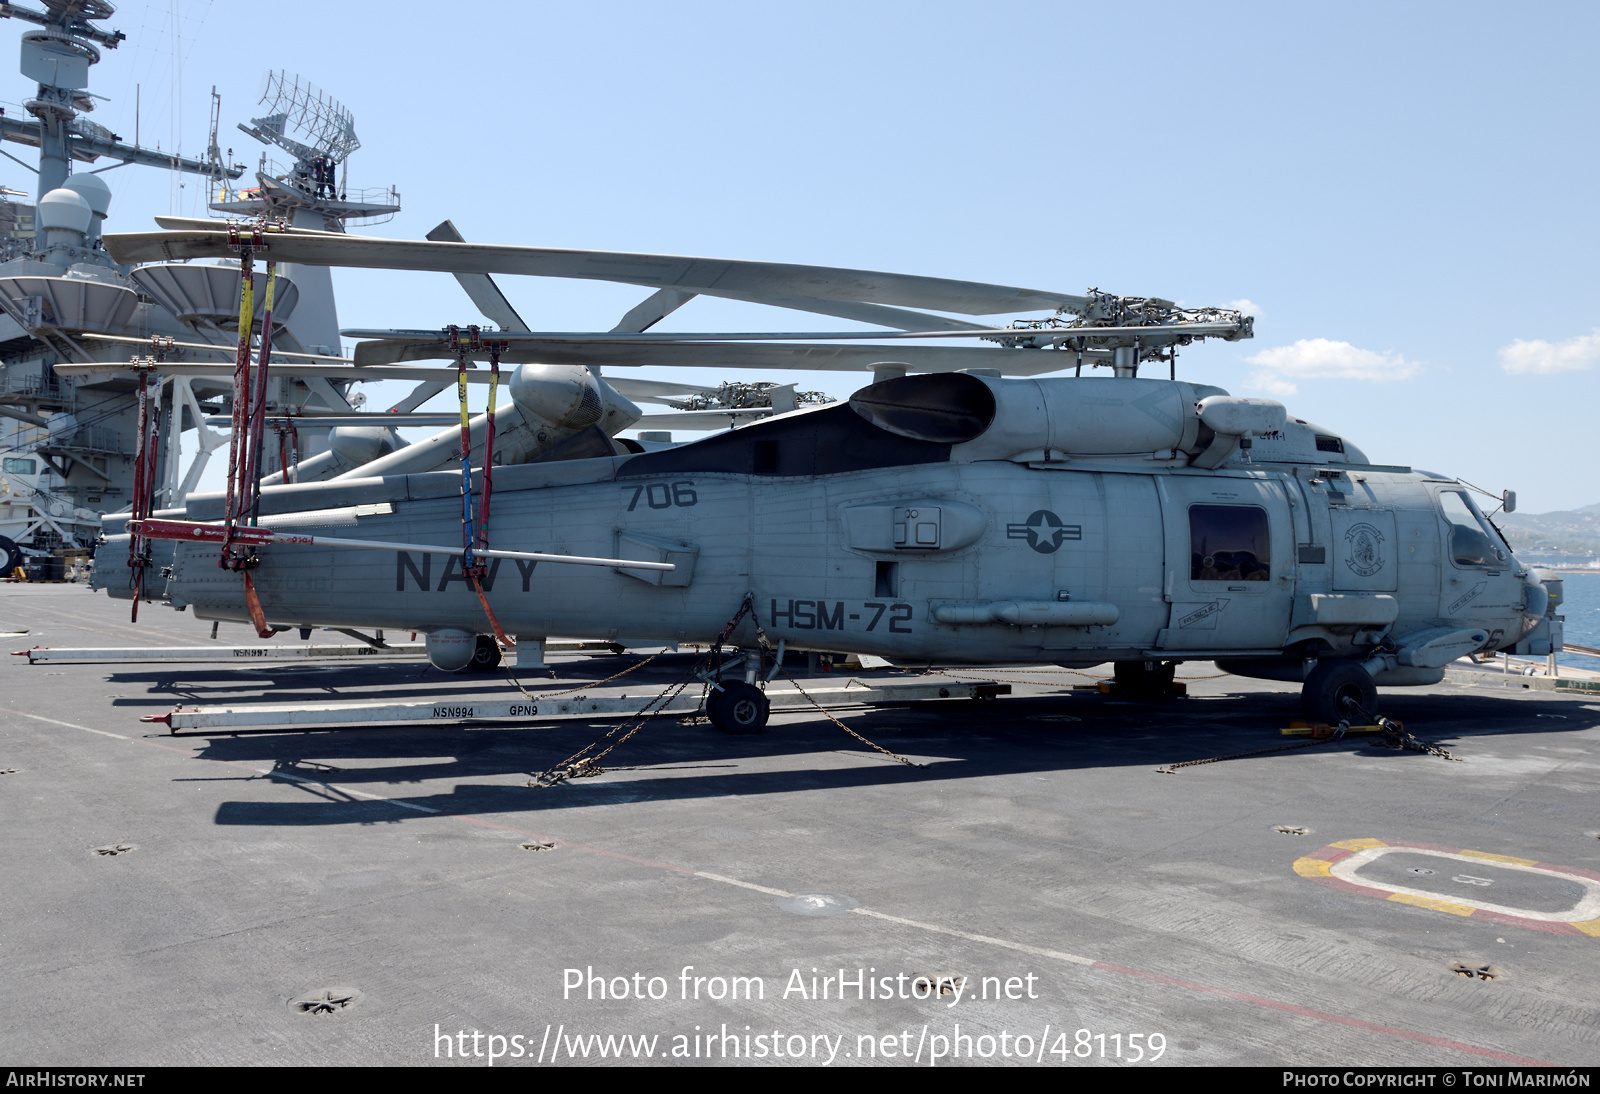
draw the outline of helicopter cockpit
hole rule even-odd
[[[1457,567],[1502,567],[1510,556],[1510,551],[1494,528],[1479,511],[1465,492],[1457,490],[1442,490],[1438,496],[1441,511],[1450,529],[1449,547],[1452,561]]]

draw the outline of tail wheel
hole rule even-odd
[[[766,725],[770,711],[770,702],[759,688],[741,681],[724,684],[721,692],[714,689],[707,705],[707,714],[715,726],[726,733],[738,735],[759,733]]]
[[[502,654],[494,638],[488,635],[478,635],[471,659],[467,666],[468,671],[485,672],[491,671],[501,664]]]
[[[1313,721],[1331,724],[1350,719],[1366,719],[1373,715],[1376,705],[1376,687],[1370,674],[1357,662],[1346,660],[1324,660],[1318,662],[1306,678],[1302,692],[1302,708],[1306,716]]]

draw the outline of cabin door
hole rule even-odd
[[[1294,587],[1291,554],[1294,541],[1288,502],[1280,483],[1268,479],[1170,475],[1156,478],[1161,492],[1166,556],[1164,593],[1169,609],[1166,628],[1160,632],[1158,646],[1163,649],[1204,651],[1279,650],[1287,635]]]

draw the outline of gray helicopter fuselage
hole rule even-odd
[[[674,563],[670,572],[492,561],[482,584],[501,627],[515,635],[704,642],[716,635],[749,595],[768,638],[794,649],[871,653],[900,662],[1093,664],[1109,660],[1222,660],[1241,674],[1273,676],[1307,658],[1389,656],[1367,664],[1380,684],[1432,683],[1444,662],[1465,653],[1524,644],[1547,610],[1543,587],[1514,558],[1456,481],[1402,469],[1385,470],[1320,451],[1327,439],[1302,422],[1256,440],[1257,463],[1239,456],[1207,470],[1188,463],[1226,438],[1177,419],[1169,448],[1140,456],[1071,454],[1045,444],[992,459],[974,442],[949,443],[885,431],[857,408],[840,405],[779,418],[664,452],[498,468],[492,500],[492,547]],[[273,545],[260,550],[254,578],[269,623],[487,633],[488,619],[456,556]],[[461,539],[460,476],[444,472],[274,488],[264,493],[262,523],[276,530],[347,538],[448,545]],[[167,595],[206,618],[247,619],[239,575],[218,567],[216,546],[179,543]],[[1114,381],[1173,398],[1176,416],[1207,391],[1162,381]],[[115,591],[125,539],[113,537],[96,583]],[[189,519],[219,519],[219,499],[196,498]]]

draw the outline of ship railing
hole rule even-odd
[[[3,378],[4,382],[0,390],[9,395],[35,396],[41,398],[58,398],[63,396],[63,390],[53,375],[47,378],[38,373],[8,373]]]

